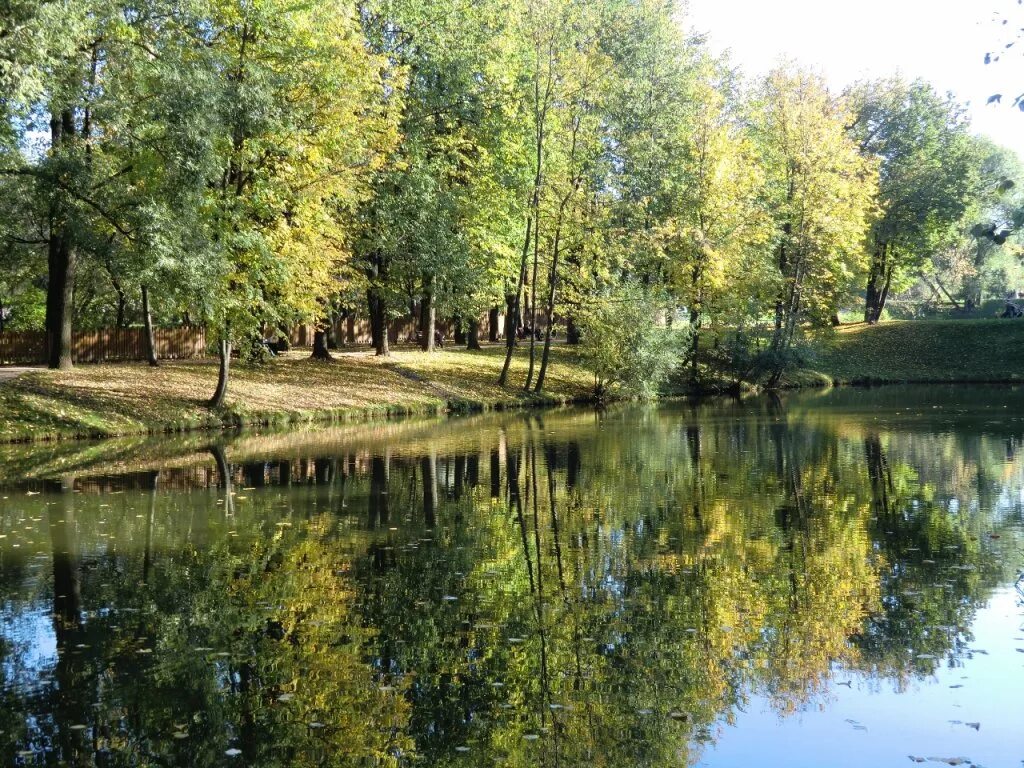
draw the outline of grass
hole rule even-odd
[[[792,380],[790,384],[806,384],[800,379],[818,376],[837,384],[940,382],[979,383],[1010,383],[1024,381],[1024,321],[1005,319],[894,321],[871,325],[860,323],[840,327],[834,335],[820,338],[809,366],[814,372],[803,372]]]
[[[429,414],[455,410],[482,410],[579,401],[589,398],[592,379],[569,349],[554,347],[543,396],[523,393],[527,361],[525,349],[517,352],[507,389],[495,384],[503,362],[503,347],[491,346],[478,352],[448,349],[431,354],[401,348],[382,360],[364,350],[340,352],[332,362],[309,361],[308,352],[294,351],[259,367],[233,366],[226,408],[214,412],[204,405],[216,386],[217,368],[213,361],[166,362],[154,370],[143,364],[80,365],[70,372],[35,370],[0,385],[0,443],[72,437],[106,437],[210,429],[236,425],[259,425],[346,421],[402,414]]]

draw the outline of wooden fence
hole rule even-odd
[[[145,328],[125,328],[74,332],[72,336],[72,358],[77,363],[113,361],[145,360],[146,355]],[[186,359],[204,357],[206,352],[205,328],[200,327],[184,326],[176,328],[160,328],[154,330],[155,344],[157,356],[162,359]],[[0,332],[0,364],[19,363],[42,363],[46,361],[46,332]]]

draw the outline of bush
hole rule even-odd
[[[597,298],[581,313],[579,325],[581,334],[580,351],[584,364],[595,376],[595,395],[600,399],[617,392],[643,398],[656,396],[660,388],[680,364],[687,345],[687,332],[665,327],[657,319],[664,314],[665,302],[661,302],[646,289],[635,283],[625,283],[612,292]]]

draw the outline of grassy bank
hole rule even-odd
[[[980,320],[931,320],[886,322],[877,325],[853,324],[840,327],[834,335],[820,340],[809,364],[813,374],[794,377],[794,383],[811,383],[819,372],[820,378],[837,384],[937,382],[1024,382],[1024,320],[984,319]]]
[[[35,370],[0,385],[0,442],[77,437],[103,437],[215,428],[230,425],[252,425],[342,421],[401,414],[427,414],[453,410],[483,410],[584,400],[591,391],[592,377],[580,367],[571,351],[555,346],[543,397],[527,395],[522,390],[527,365],[525,351],[518,352],[507,389],[495,385],[503,360],[503,349],[496,346],[477,352],[446,350],[430,354],[409,350],[396,350],[389,359],[380,359],[363,350],[338,354],[333,362],[314,362],[298,350],[259,367],[234,366],[226,409],[213,412],[204,405],[216,386],[217,366],[212,362],[167,362],[154,370],[143,364],[82,365],[69,372]]]

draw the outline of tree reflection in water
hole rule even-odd
[[[666,766],[690,763],[753,696],[764,697],[782,715],[828,700],[836,681],[857,673],[901,687],[966,651],[973,613],[1015,564],[1005,555],[1021,542],[1019,510],[999,501],[1022,487],[1013,437],[965,425],[939,430],[924,422],[887,424],[843,410],[791,408],[776,400],[747,404],[501,416],[375,435],[247,438],[134,475],[67,477],[28,497],[31,481],[11,489],[0,504],[0,671],[0,749],[6,761],[80,765],[220,765],[233,756],[246,765],[353,765]]]

